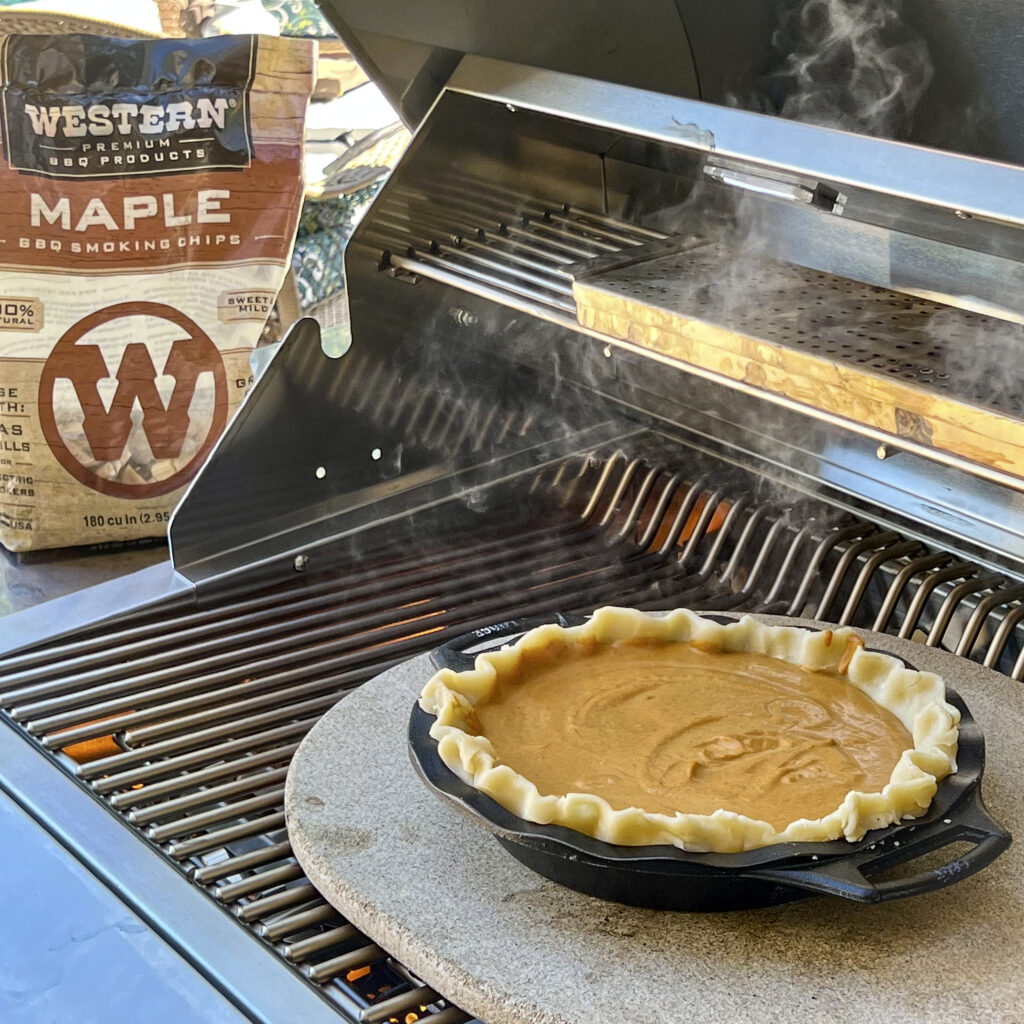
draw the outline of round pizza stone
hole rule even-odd
[[[411,706],[434,668],[422,656],[380,675],[345,698],[312,729],[293,758],[285,792],[288,826],[294,851],[310,880],[343,915],[447,998],[488,1024],[594,1024],[686,1020],[744,1022],[878,1022],[1021,1021],[1024,1003],[1024,847],[1016,844],[987,869],[947,889],[903,901],[865,906],[825,896],[770,909],[708,914],[648,911],[605,902],[551,883],[513,860],[488,832],[433,796],[414,772],[406,745]],[[1019,683],[943,652],[872,633],[869,645],[901,655],[917,668],[942,673],[969,705],[986,736],[987,765],[982,788],[989,811],[1016,836],[1024,823],[1019,751],[1024,733],[1024,690]]]

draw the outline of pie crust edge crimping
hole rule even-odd
[[[691,852],[738,852],[786,842],[858,841],[870,830],[925,813],[934,795],[938,781],[956,770],[959,711],[947,702],[942,677],[911,669],[895,657],[864,649],[856,632],[849,628],[816,631],[795,627],[766,625],[749,616],[724,625],[681,608],[662,615],[608,606],[597,610],[585,624],[573,627],[546,625],[531,630],[502,650],[478,654],[473,670],[440,669],[426,684],[419,699],[421,709],[437,717],[429,730],[442,760],[462,781],[486,794],[515,815],[534,823],[562,825],[611,844],[630,846],[671,844]],[[743,651],[762,654],[818,671],[840,674],[901,720],[915,744],[903,752],[882,792],[850,792],[834,811],[819,819],[797,819],[780,832],[765,822],[722,809],[710,815],[683,813],[672,815],[648,812],[639,807],[615,810],[602,797],[588,793],[540,794],[535,785],[511,768],[496,761],[490,740],[473,732],[473,709],[516,669],[524,651],[587,641],[609,644],[640,640],[701,643],[728,652]]]

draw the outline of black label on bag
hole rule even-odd
[[[218,37],[181,44],[181,40],[125,40],[82,35],[12,36],[5,41],[2,57],[3,99],[1,111],[5,156],[13,168],[32,175],[77,179],[173,174],[199,170],[244,168],[252,161],[252,145],[248,93],[255,65],[256,39],[250,36]]]

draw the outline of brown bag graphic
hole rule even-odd
[[[257,37],[140,41],[70,36],[8,36],[0,54],[0,111],[4,150],[0,170],[0,541],[13,550],[132,539],[164,532],[172,508],[216,441],[250,382],[248,360],[280,288],[293,242],[301,197],[302,130],[313,61],[308,41]]]

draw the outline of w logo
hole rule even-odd
[[[132,343],[128,345],[116,373],[117,387],[109,411],[105,410],[98,388],[99,381],[108,377],[108,369],[99,345],[77,344],[69,354],[60,371],[71,381],[83,411],[84,432],[95,459],[99,461],[113,461],[121,458],[133,426],[131,415],[135,400],[139,401],[142,411],[142,429],[156,459],[177,458],[181,453],[189,427],[189,409],[201,370],[202,342],[190,338],[174,341],[162,373],[175,379],[174,388],[166,408],[156,386],[157,372],[148,349],[143,344]]]
[[[46,362],[40,382],[39,405],[44,435],[61,465],[84,484],[104,493],[120,497],[152,497],[178,488],[194,475],[225,425],[227,408],[226,377],[223,362],[215,345],[197,325],[179,311],[160,303],[123,303],[100,310],[75,324],[57,343]],[[141,431],[155,460],[179,459],[194,428],[190,412],[202,374],[211,374],[214,382],[213,416],[186,464],[160,480],[149,480],[135,472],[136,482],[128,483],[99,474],[98,467],[124,459],[134,429]],[[127,343],[115,371],[107,364],[101,345],[88,339],[91,331],[108,340],[119,333],[137,338],[138,317],[154,318],[171,323],[182,336],[172,341],[162,369],[157,368],[149,348],[138,340]],[[57,400],[58,393],[68,394],[69,383],[81,413],[73,419]],[[71,433],[83,434],[93,459],[83,462],[82,446],[69,444]]]

